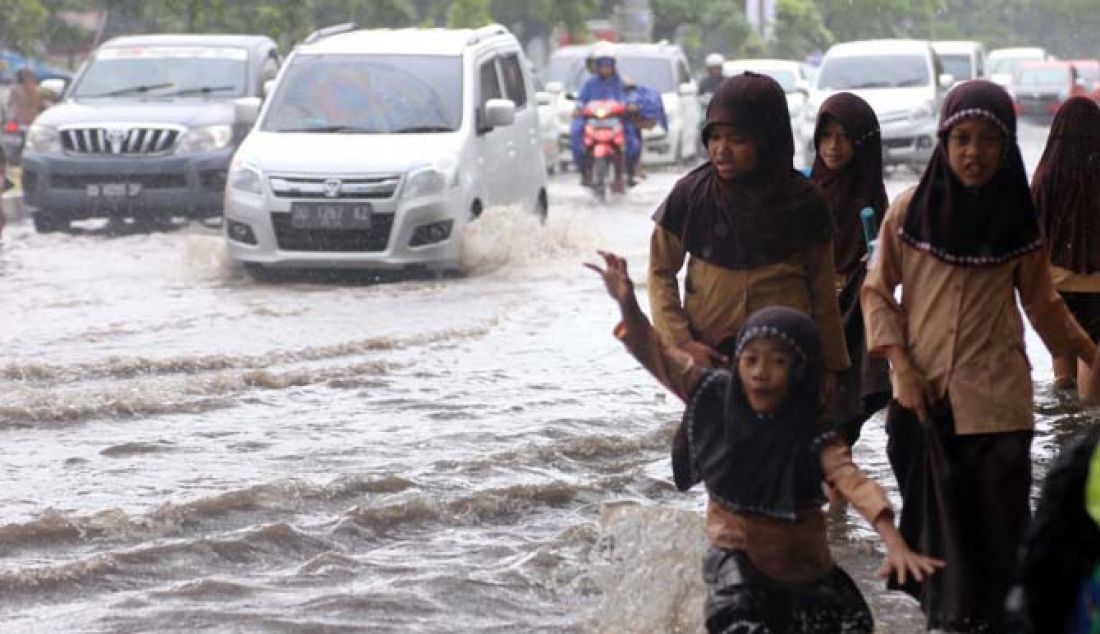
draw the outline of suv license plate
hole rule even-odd
[[[371,228],[373,208],[370,203],[292,203],[291,212],[291,228],[300,229],[366,230]]]
[[[92,184],[86,185],[86,196],[90,198],[118,198],[135,197],[141,192],[142,186],[140,183],[106,183],[102,184]]]

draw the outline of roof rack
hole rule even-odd
[[[302,42],[302,44],[308,45],[330,36],[351,31],[359,28],[355,22],[348,22],[322,28],[310,33]]]
[[[475,30],[471,35],[467,42],[467,46],[475,44],[487,38],[499,35],[504,35],[508,33],[507,28],[498,23],[494,23]]]

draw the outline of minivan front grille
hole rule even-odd
[[[401,179],[399,173],[374,176],[341,178],[337,177],[329,178],[313,177],[272,176],[269,181],[271,188],[276,197],[283,198],[312,199],[388,199],[394,196]]]
[[[272,212],[271,216],[278,249],[286,251],[321,252],[382,252],[387,247],[394,220],[394,213],[375,214],[372,218],[373,222],[369,229],[357,230],[301,229],[292,227],[290,214],[283,212]]]
[[[122,155],[138,155],[165,154],[172,150],[180,135],[180,129],[157,126],[135,126],[131,127],[75,127],[63,128],[60,133],[62,147],[65,152],[79,154]]]

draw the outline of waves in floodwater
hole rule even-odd
[[[0,255],[0,345],[0,429],[5,447],[0,470],[0,606],[5,632],[457,632],[699,632],[702,492],[679,494],[670,483],[666,450],[681,409],[609,336],[617,316],[596,278],[579,265],[605,247],[627,255],[640,282],[652,223],[648,217],[674,182],[675,174],[656,172],[625,197],[599,205],[568,176],[554,180],[547,223],[512,209],[490,209],[463,230],[462,276],[380,283],[254,282],[227,258],[218,230],[192,226],[174,232],[112,236],[93,228],[76,235],[37,235],[23,224],[8,231]],[[883,592],[873,576],[879,553],[869,528],[851,513],[830,516],[833,551],[869,595],[882,632],[916,632],[921,621],[910,600]],[[1041,390],[1037,473],[1072,430],[1094,424],[1089,414]],[[871,423],[857,450],[857,460],[883,483],[892,485],[880,423]],[[1040,381],[1049,376],[1049,362],[1029,339]],[[901,171],[890,182],[892,194],[916,180]]]

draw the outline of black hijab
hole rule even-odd
[[[1052,264],[1083,274],[1100,272],[1100,106],[1085,97],[1072,97],[1063,104],[1054,118],[1045,150],[1032,182],[1032,194],[1046,238],[1050,246]]]
[[[971,80],[957,86],[948,94],[942,110],[938,133],[939,139],[932,158],[910,202],[900,236],[909,245],[953,265],[976,267],[998,265],[1041,247],[1043,243],[1025,169],[1016,138],[1016,118],[1012,100],[1003,88],[986,80]],[[947,152],[947,139],[951,129],[960,122],[977,116],[995,124],[1007,136],[1002,166],[989,183],[978,188],[968,188],[951,172]]]
[[[854,156],[848,165],[836,172],[827,168],[819,153],[815,156],[811,178],[819,187],[831,212],[836,229],[835,244],[835,262],[837,272],[845,276],[856,270],[867,251],[861,216],[862,209],[869,207],[874,210],[876,228],[881,225],[888,203],[883,177],[881,135],[878,121],[874,111],[863,99],[849,92],[839,92],[830,97],[821,105],[813,139],[817,148],[828,123],[834,121],[843,128],[854,148]]]
[[[809,245],[831,239],[832,225],[824,202],[810,180],[792,168],[794,145],[785,95],[781,87],[771,78],[749,72],[723,81],[708,106],[703,139],[715,125],[728,124],[754,136],[760,161],[753,174],[733,181],[721,180],[712,163],[708,162],[690,172],[679,181],[654,215],[654,220],[667,230],[679,236],[687,252],[710,263],[736,270],[772,264],[787,259]]]
[[[784,520],[795,520],[799,512],[819,507],[825,502],[820,485],[823,479],[818,452],[822,443],[834,435],[821,424],[820,388],[824,370],[821,339],[813,320],[797,310],[785,307],[770,307],[754,313],[746,322],[738,336],[735,357],[739,357],[747,343],[757,338],[776,338],[785,342],[794,352],[788,396],[778,412],[767,415],[758,414],[750,406],[737,372],[723,369],[707,371],[690,400],[673,447],[674,480],[681,491],[703,480],[711,498],[730,511],[761,514]]]

